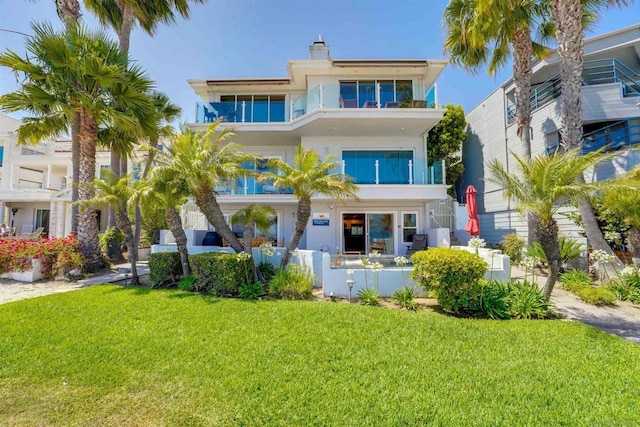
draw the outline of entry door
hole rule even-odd
[[[50,210],[46,209],[36,209],[36,214],[35,229],[42,227],[44,228],[44,234],[49,235],[49,228]]]
[[[350,213],[348,214],[343,214],[343,247],[345,252],[365,254],[375,250],[383,254],[394,254],[394,213]]]
[[[394,254],[394,217],[393,213],[373,213],[371,214],[367,214],[368,238],[369,252],[376,250],[382,254]]]

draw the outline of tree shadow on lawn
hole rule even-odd
[[[143,296],[152,293],[168,293],[168,298],[177,299],[197,298],[197,297],[210,304],[220,302],[221,298],[210,294],[202,294],[194,292],[180,291],[173,288],[155,288],[157,289],[141,286],[125,286],[121,285],[106,291],[109,293],[127,291],[136,296]],[[106,285],[112,285],[111,283]]]

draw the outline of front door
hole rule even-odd
[[[344,252],[349,253],[353,253],[366,254],[374,250],[378,251],[382,254],[394,254],[394,213],[349,213],[343,215],[343,242]]]

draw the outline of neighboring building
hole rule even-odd
[[[601,179],[622,173],[640,163],[640,152],[629,147],[640,142],[640,24],[586,40],[585,47],[582,98],[584,125],[583,153],[602,148],[621,151],[619,156],[596,169],[596,178]],[[463,145],[463,161],[465,169],[460,188],[473,184],[477,189],[481,236],[491,243],[500,243],[504,234],[516,232],[527,237],[527,222],[515,211],[512,203],[505,199],[502,188],[488,181],[489,176],[488,167],[490,161],[497,158],[510,171],[514,170],[515,160],[510,152],[522,157],[523,151],[515,121],[515,88],[512,78],[499,87],[466,115],[470,139]],[[560,94],[559,61],[555,52],[547,58],[536,62],[533,69],[531,102],[533,107],[531,126],[532,157],[556,150],[560,142],[559,129],[561,125],[559,99]],[[563,233],[576,236],[580,230],[573,222],[558,214],[559,224]]]
[[[37,145],[17,145],[16,131],[22,122],[0,114],[0,221],[16,228],[17,235],[35,230],[40,227],[44,228],[46,235],[50,237],[64,237],[71,231],[71,184],[72,180],[71,141],[63,139],[45,141]],[[109,152],[98,151],[96,161],[98,175],[101,168],[109,167],[110,157]],[[101,215],[99,210],[100,229],[104,231],[106,224],[106,215]]]
[[[447,198],[441,162],[428,168],[426,156],[426,137],[428,132],[443,116],[445,110],[436,107],[434,83],[448,61],[441,60],[334,60],[329,55],[329,49],[321,39],[309,47],[310,59],[288,61],[288,78],[268,78],[191,80],[190,84],[205,103],[197,104],[197,118],[192,129],[203,129],[214,119],[225,117],[224,125],[235,129],[234,141],[243,145],[243,150],[257,154],[263,159],[248,167],[266,171],[266,160],[275,157],[291,163],[297,145],[316,150],[322,156],[335,155],[342,164],[343,171],[354,178],[359,187],[359,200],[343,203],[318,196],[312,200],[312,215],[300,246],[309,249],[366,253],[375,247],[388,254],[404,254],[414,233],[426,233],[429,229],[429,203]],[[289,191],[247,177],[218,187],[218,200],[228,216],[250,203],[268,204],[278,212],[267,238],[276,242],[289,241],[294,226],[297,201]],[[191,202],[183,211],[186,228],[212,228]]]

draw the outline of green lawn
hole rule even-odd
[[[491,321],[449,318],[432,312],[413,313],[356,305],[308,302],[222,300],[174,291],[156,291],[100,286],[85,290],[0,305],[0,425],[128,426],[135,425],[410,425],[640,425],[640,347],[586,326],[562,321]]]

